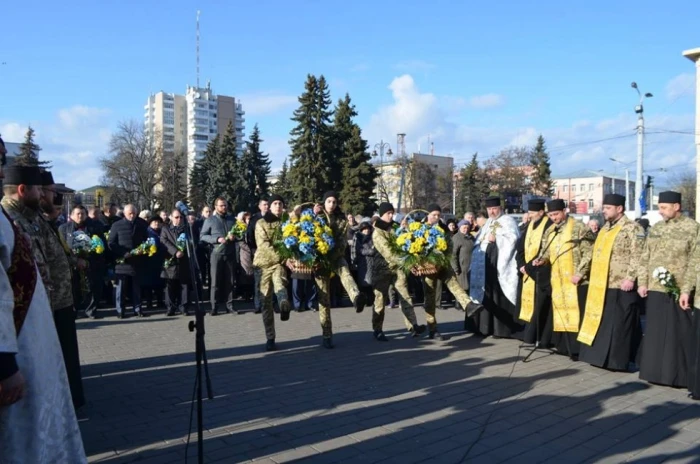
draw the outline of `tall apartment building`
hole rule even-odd
[[[237,147],[240,155],[243,151],[245,132],[245,113],[241,104],[233,97],[214,94],[209,83],[202,88],[187,86],[185,96],[160,92],[150,96],[145,107],[145,128],[150,134],[159,131],[162,135],[163,152],[185,149],[187,156],[187,180],[195,161],[201,158],[208,143],[218,135],[224,136],[229,123],[233,124],[236,134]]]

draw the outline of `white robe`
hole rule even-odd
[[[513,304],[517,306],[518,280],[518,272],[516,258],[516,244],[520,234],[516,221],[511,216],[502,215],[496,219],[489,218],[476,237],[474,254],[472,261],[479,269],[472,268],[471,278],[476,278],[479,289],[478,293],[481,297],[479,301],[483,300],[483,288],[486,283],[478,280],[485,278],[485,254],[489,243],[488,239],[496,221],[501,226],[496,229],[496,245],[498,249],[498,258],[497,265],[500,286],[506,298]]]
[[[0,352],[17,352],[16,361],[26,383],[25,397],[11,406],[0,407],[0,464],[87,463],[80,431],[73,406],[61,350],[48,298],[43,284],[39,276],[24,324],[17,338],[13,316],[14,303],[12,290],[7,273],[10,263],[15,239],[13,231],[5,215],[0,210]]]

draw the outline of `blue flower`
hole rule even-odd
[[[301,229],[309,235],[313,236],[315,228],[313,223],[308,221],[305,221],[301,223]]]
[[[299,245],[299,250],[302,254],[306,255],[315,256],[315,250],[312,243],[303,243]]]
[[[285,246],[289,249],[296,245],[297,243],[297,238],[293,236],[288,236],[284,241]]]

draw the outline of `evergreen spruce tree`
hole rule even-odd
[[[195,179],[199,185],[201,185],[205,204],[212,206],[214,199],[222,194],[221,187],[221,178],[224,176],[220,173],[219,152],[221,143],[218,134],[214,139],[209,142],[202,158],[195,167],[201,171],[192,174],[197,176]],[[192,188],[197,188],[194,184]]]
[[[263,141],[260,137],[260,132],[256,123],[239,163],[239,170],[242,176],[242,180],[244,187],[241,193],[241,203],[246,211],[256,211],[257,204],[261,198],[266,198],[269,194],[269,190],[268,177],[270,173],[270,163],[268,155],[262,153],[260,146]]]
[[[340,195],[345,213],[359,214],[370,217],[376,208],[376,201],[374,194],[378,173],[375,167],[370,163],[371,157],[368,151],[368,143],[362,138],[360,126],[354,125],[350,139],[345,144],[342,155],[342,175],[343,183]]]
[[[461,178],[457,189],[458,193],[458,197],[456,202],[457,210],[457,215],[461,215],[467,212],[472,212],[477,213],[482,210],[482,202],[484,197],[488,195],[489,191],[488,181],[485,174],[484,170],[480,168],[477,160],[478,154],[474,153],[471,160],[460,172]]]
[[[215,185],[216,191],[220,192],[215,196],[221,196],[228,200],[230,212],[234,214],[239,211],[245,208],[243,193],[245,189],[245,184],[242,173],[239,169],[239,159],[237,151],[235,132],[231,121],[228,126],[220,147],[217,158],[217,165],[214,169],[214,175],[210,179],[211,183]]]
[[[204,158],[199,160],[196,160],[190,173],[189,182],[189,188],[188,203],[190,208],[197,212],[201,210],[205,205],[209,204],[206,195],[206,190],[209,180]]]
[[[353,155],[347,153],[346,147],[353,135],[353,130],[356,125],[352,119],[357,116],[356,108],[351,102],[349,95],[347,93],[343,99],[339,99],[334,109],[333,132],[333,150],[336,155],[333,161],[331,182],[332,190],[341,191],[343,180],[346,179],[342,171],[344,163],[342,158]]]
[[[35,130],[30,126],[29,126],[25,135],[25,140],[19,147],[19,153],[15,159],[14,163],[17,165],[28,166],[37,166],[48,169],[52,167],[49,162],[39,160],[39,153],[42,149],[34,141]]]
[[[530,163],[534,169],[532,177],[532,188],[535,194],[546,196],[551,196],[553,192],[553,182],[551,176],[551,169],[550,158],[546,148],[545,141],[542,135],[539,135],[536,145],[531,155]]]
[[[319,197],[326,190],[332,187],[331,172],[333,165],[333,134],[329,124],[332,113],[330,109],[331,102],[326,81],[322,75],[319,79],[312,75],[308,75],[304,93],[298,98],[299,106],[294,112],[292,119],[297,125],[290,132],[291,138],[289,143],[291,148],[289,172],[290,183],[292,194],[290,204],[294,201],[311,201]]]
[[[281,195],[285,201],[286,205],[294,205],[292,200],[293,194],[291,186],[289,174],[288,163],[286,159],[284,160],[281,170],[277,178],[277,182],[271,187],[272,192],[276,194]]]

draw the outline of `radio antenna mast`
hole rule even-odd
[[[200,12],[201,11],[197,10],[196,25],[196,85],[198,89],[200,84],[199,79],[199,70],[200,56],[199,58],[200,50],[200,33],[199,22]]]

